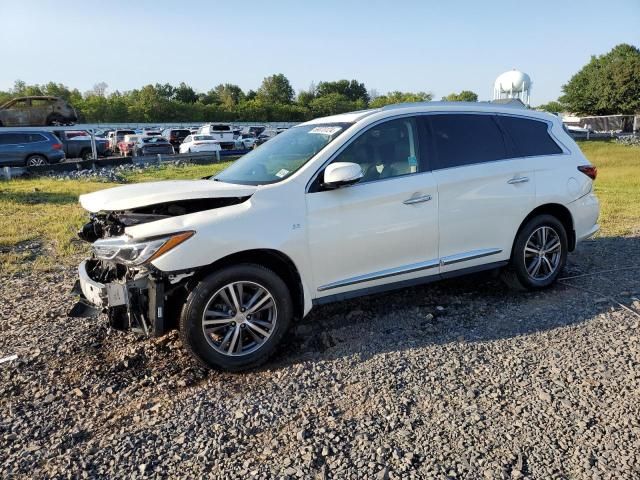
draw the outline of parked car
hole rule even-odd
[[[133,148],[133,156],[140,156],[162,154],[174,154],[174,150],[170,143],[164,138],[160,136],[146,136],[142,135],[138,139]]]
[[[45,131],[10,131],[8,132],[0,132],[0,165],[7,166],[37,166],[61,162],[65,159],[65,155],[61,141],[52,133]]]
[[[149,130],[143,130],[142,135],[143,136],[162,136],[162,132],[161,131]]]
[[[40,126],[63,125],[73,125],[77,120],[77,114],[74,108],[61,98],[48,96],[31,96],[29,97],[20,97],[9,101],[0,106],[0,126]]]
[[[122,141],[118,143],[118,151],[121,156],[132,156],[134,148],[136,144],[142,135],[135,135],[129,134],[125,135]]]
[[[180,145],[179,150],[180,153],[213,152],[222,150],[219,143],[212,135],[201,135],[197,134],[195,135],[190,135],[185,138],[183,143]]]
[[[124,140],[125,135],[134,135],[137,133],[133,130],[129,129],[117,129],[108,133],[107,138],[109,141],[109,147],[112,152],[118,151],[118,144]]]
[[[261,125],[256,125],[252,126],[248,126],[243,128],[241,132],[241,133],[246,134],[252,134],[256,137],[263,133],[266,128],[265,126]]]
[[[162,132],[162,136],[168,140],[174,148],[177,152],[184,141],[191,133],[189,129],[177,128],[170,128],[166,129]]]
[[[91,221],[81,230],[81,237],[92,243],[93,257],[81,264],[79,285],[88,302],[107,311],[112,325],[160,335],[173,326],[179,328],[183,344],[203,365],[230,370],[243,370],[263,363],[286,336],[290,323],[307,315],[315,305],[485,270],[501,271],[502,279],[518,289],[542,290],[556,282],[571,250],[598,230],[599,204],[592,187],[597,171],[566,132],[558,118],[543,112],[496,105],[429,102],[392,106],[317,119],[295,126],[244,156],[210,179],[170,181],[123,186],[80,196],[81,205],[91,213]]]
[[[235,149],[252,149],[256,141],[255,135],[248,133],[240,134],[238,138],[236,138],[236,142]]]
[[[63,145],[63,149],[67,158],[81,158],[85,160],[93,158],[93,154],[91,138],[90,134],[85,131],[75,131],[55,130],[53,132]],[[96,138],[95,140],[97,157],[105,157],[109,151],[109,143],[106,139]]]
[[[276,130],[272,129],[268,129],[259,134],[254,143],[252,148],[256,148],[271,139],[275,137],[278,133]]]
[[[215,139],[219,141],[221,148],[225,150],[231,150],[235,148],[235,143],[233,131],[230,125],[226,124],[208,124],[201,127],[198,132],[199,134],[208,135],[212,135]]]

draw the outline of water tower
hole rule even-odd
[[[526,105],[530,105],[530,95],[532,82],[529,76],[525,73],[515,69],[505,72],[498,76],[494,84],[494,88],[493,99],[519,99]]]

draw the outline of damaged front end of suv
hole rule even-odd
[[[78,236],[91,244],[91,256],[79,265],[79,277],[73,291],[81,297],[69,313],[71,317],[95,317],[102,313],[107,314],[111,328],[122,330],[132,330],[148,336],[160,336],[175,327],[175,320],[184,301],[187,283],[197,270],[164,273],[152,265],[153,261],[195,236],[195,229],[187,228],[167,233],[136,238],[127,232],[128,228],[150,223],[233,205],[244,202],[249,196],[223,196],[219,198],[199,198],[173,199],[165,202],[146,204],[153,201],[152,197],[136,198],[135,192],[129,189],[131,194],[114,202],[114,198],[105,195],[109,190],[81,197],[81,203],[90,212],[90,219],[78,232]],[[114,210],[108,209],[113,206],[126,208]],[[126,185],[112,190],[128,189]],[[194,195],[193,191],[184,194]]]

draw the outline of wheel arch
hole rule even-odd
[[[519,226],[512,244],[512,256],[513,254],[513,247],[520,232],[525,225],[533,218],[540,215],[550,215],[558,219],[564,225],[568,239],[568,249],[570,252],[574,250],[576,245],[576,238],[573,217],[567,207],[563,205],[555,203],[547,203],[537,207],[528,214],[523,220]]]
[[[220,259],[204,267],[200,268],[194,276],[192,281],[197,281],[206,276],[222,268],[232,265],[236,265],[240,263],[251,263],[263,266],[271,270],[279,276],[290,289],[294,308],[294,319],[301,319],[304,315],[304,290],[301,277],[297,267],[290,257],[280,251],[273,249],[253,249],[234,253]]]

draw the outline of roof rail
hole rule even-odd
[[[393,104],[382,107],[382,110],[390,110],[399,108],[418,107],[428,106],[428,107],[451,106],[469,107],[478,108],[490,108],[501,107],[521,109],[526,107],[523,105],[516,102],[512,103],[501,104],[493,103],[488,101],[474,102],[462,102],[440,101],[427,101],[423,102],[412,102]]]

